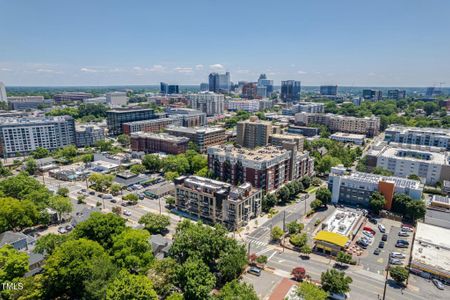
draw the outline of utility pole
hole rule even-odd
[[[247,252],[248,256],[250,256],[250,252],[251,246],[252,241],[250,240],[248,244],[248,254]]]
[[[284,212],[283,217],[283,230],[285,233],[286,229],[286,212],[284,209],[283,214]]]
[[[386,298],[385,299],[386,295],[387,285],[389,270],[389,259],[386,267],[386,268],[385,284],[384,285],[383,298],[381,299],[385,300]]]

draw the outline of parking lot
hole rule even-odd
[[[403,265],[407,265],[409,259],[412,241],[412,232],[409,237],[401,237],[397,235],[401,230],[401,223],[399,222],[387,219],[377,219],[378,223],[374,224],[367,221],[363,227],[367,226],[373,229],[377,233],[374,235],[373,242],[365,250],[364,248],[362,254],[358,260],[359,264],[366,270],[378,274],[383,274],[389,260],[389,256],[391,252],[399,252],[405,255],[405,259],[402,259]],[[384,242],[384,248],[379,248],[380,252],[377,256],[374,252],[378,247],[383,235],[378,228],[378,224],[382,224],[386,230],[385,234],[388,236],[387,241]],[[408,248],[396,248],[396,243],[398,239],[407,240],[410,244]],[[358,240],[362,234],[362,229],[355,239]]]

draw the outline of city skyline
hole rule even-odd
[[[7,86],[122,85],[153,85],[163,81],[172,84],[190,85],[208,81],[208,73],[230,71],[233,83],[239,80],[256,81],[260,73],[264,73],[278,85],[283,80],[299,80],[306,86],[330,85],[351,86],[450,86],[450,57],[450,42],[444,38],[450,26],[446,21],[445,14],[450,8],[450,3],[440,0],[428,2],[399,0],[394,3],[386,0],[368,4],[350,0],[338,3],[323,0],[319,3],[301,3],[295,0],[276,3],[269,1],[247,2],[230,1],[225,4],[197,0],[194,4],[176,0],[172,4],[136,1],[131,5],[114,1],[62,3],[51,0],[34,2],[1,0],[3,12],[0,22],[0,34],[5,42],[0,43],[0,78]],[[21,22],[16,22],[17,12],[21,14]],[[381,17],[366,17],[371,14]]]

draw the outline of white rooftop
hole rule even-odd
[[[450,275],[450,229],[418,222],[412,253],[413,261],[422,264],[430,266],[437,270],[446,272]]]
[[[336,209],[331,216],[327,218],[327,220],[323,223],[326,227],[322,229],[324,230],[336,233],[346,236],[352,233],[352,228],[357,224],[362,215],[354,211],[349,211],[340,209]]]

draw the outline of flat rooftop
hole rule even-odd
[[[340,209],[336,209],[331,216],[330,216],[324,221],[323,226],[326,226],[322,229],[327,231],[340,234],[345,236],[349,236],[352,233],[353,229],[361,218],[361,214],[353,211],[348,211]]]
[[[159,123],[169,121],[174,121],[174,118],[156,118],[158,119],[153,119],[137,121],[129,122],[124,123],[124,125],[133,125],[148,124]]]
[[[366,136],[361,134],[355,134],[349,133],[337,132],[333,134],[329,137],[349,138],[352,139],[365,139]]]
[[[45,117],[25,117],[21,118],[13,117],[0,117],[0,125],[14,125],[39,124],[43,124],[51,122],[64,122],[68,120],[73,118],[69,116],[47,116]]]
[[[273,146],[267,146],[260,148],[253,149],[241,148],[234,147],[233,145],[219,145],[215,146],[208,147],[208,153],[215,154],[228,155],[237,156],[248,160],[259,161],[269,160],[275,158],[285,155],[289,156],[290,151]]]
[[[213,133],[218,132],[225,131],[225,129],[221,127],[191,127],[173,126],[169,126],[165,129],[168,131],[172,130],[173,131],[188,133],[193,134],[198,133],[203,131],[206,133]]]
[[[412,253],[413,263],[417,263],[422,265],[429,266],[438,271],[447,273],[448,277],[450,274],[450,229],[418,222],[415,237]]]
[[[131,133],[131,138],[148,138],[156,140],[161,140],[179,142],[188,142],[190,138],[185,137],[181,137],[175,136],[165,133],[155,133],[139,131],[140,132]]]
[[[416,161],[432,163],[442,165],[447,165],[447,154],[445,153],[430,152],[426,151],[417,150],[402,148],[395,148],[387,146],[382,150],[380,151],[380,155],[389,158],[393,158],[411,161]]]
[[[420,128],[416,127],[396,126],[391,126],[386,129],[386,131],[396,131],[402,134],[411,133],[421,134],[424,133],[433,135],[446,136],[450,136],[450,129],[438,128]]]

